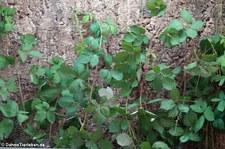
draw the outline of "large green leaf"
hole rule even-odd
[[[0,132],[0,140],[3,140],[8,137],[11,133],[13,129],[14,125],[13,126],[13,121],[10,119],[5,119],[1,121],[0,124],[0,129],[1,127]]]
[[[169,110],[173,108],[174,106],[175,108],[175,104],[176,105],[174,101],[170,99],[166,100],[163,100],[161,103],[160,108],[165,110]]]
[[[105,88],[98,89],[100,90],[98,92],[100,97],[105,97],[103,96],[107,97],[107,101],[108,100],[112,99],[114,95],[113,94],[113,90],[109,87]]]
[[[169,147],[165,142],[161,141],[158,141],[154,143],[153,142],[152,149],[171,149]]]
[[[202,20],[198,20],[194,22],[193,22],[190,27],[191,29],[196,30],[197,30],[203,27],[204,26],[204,22],[200,21]]]
[[[172,28],[178,30],[182,30],[183,28],[183,23],[182,25],[181,21],[177,20],[172,20],[174,21],[171,21],[168,27],[168,28]]]
[[[186,10],[182,10],[181,13],[181,15],[182,19],[188,23],[191,23],[192,21],[192,17],[193,17],[191,13],[190,12]]]
[[[118,144],[123,147],[128,146],[132,144],[132,140],[130,136],[126,133],[123,133],[119,134],[116,138]]]
[[[194,129],[195,133],[199,131],[201,128],[202,130],[203,124],[204,126],[205,119],[203,115],[202,115],[197,121],[194,127]]]
[[[214,115],[214,114],[211,107],[207,107],[203,114],[205,118],[209,121],[214,121],[215,120]]]
[[[16,116],[19,110],[18,104],[14,101],[12,100],[7,100],[7,103],[3,105],[0,105],[0,109],[5,117],[12,117]]]

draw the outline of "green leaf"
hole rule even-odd
[[[180,42],[179,36],[178,35],[174,35],[170,38],[170,42],[174,47],[174,45],[178,45]]]
[[[163,88],[165,88],[167,90],[172,90],[176,88],[176,84],[175,80],[168,77],[164,77],[166,78],[163,78],[162,83],[163,81]]]
[[[47,111],[37,111],[36,116],[35,114],[34,120],[37,121],[41,122],[46,119],[46,115],[47,117],[46,112]]]
[[[198,20],[194,22],[193,22],[190,27],[191,29],[196,30],[197,30],[203,27],[204,26],[204,22],[200,21],[202,20]]]
[[[17,116],[17,114],[19,110],[18,104],[14,101],[12,100],[7,100],[7,103],[3,105],[0,105],[0,109],[5,117],[12,117]]]
[[[83,72],[85,68],[85,66],[77,61],[75,61],[74,64],[74,68],[75,72],[79,73],[79,74]]]
[[[152,82],[151,84],[153,89],[157,91],[160,91],[163,87],[163,83],[161,79],[162,78],[156,77]]]
[[[183,20],[187,23],[191,23],[192,21],[192,17],[193,17],[191,13],[190,12],[186,10],[182,10],[181,12],[181,16]]]
[[[155,142],[152,146],[152,149],[171,149],[169,147],[165,142],[161,141],[159,141]]]
[[[100,25],[98,23],[94,22],[90,25],[90,31],[95,34],[97,34],[97,33],[100,29]]]
[[[113,144],[110,142],[106,140],[101,140],[96,144],[98,145],[100,149],[107,149],[105,148],[109,149],[113,149]]]
[[[23,63],[24,62],[25,62],[27,58],[27,57],[26,53],[20,50],[18,50],[18,53]]]
[[[156,74],[151,70],[147,72],[145,78],[146,81],[152,81],[156,78]]]
[[[89,21],[90,18],[89,15],[86,15],[82,17],[82,23],[85,24]]]
[[[114,25],[110,26],[110,29],[113,35],[117,35],[119,33],[119,29]]]
[[[218,111],[223,112],[225,108],[225,100],[221,100],[223,101],[220,101],[217,107]]]
[[[135,36],[130,33],[126,33],[123,40],[126,42],[133,42],[135,40]]]
[[[204,112],[200,106],[198,105],[191,105],[190,107],[194,112],[199,113],[203,113]]]
[[[122,121],[118,120],[115,119],[114,121],[110,122],[109,127],[109,132],[116,133],[120,131],[121,126],[121,122]]]
[[[5,138],[9,137],[9,136],[12,132],[14,125],[13,126],[13,121],[10,119],[5,119],[1,121],[0,124],[0,129],[1,127],[0,132],[0,140],[4,140]]]
[[[203,114],[205,118],[209,121],[214,121],[215,120],[214,115],[214,114],[211,107],[207,107]]]
[[[194,141],[198,141],[196,142],[201,141],[201,139],[198,134],[194,133],[190,133],[189,136],[190,140]]]
[[[102,97],[106,96],[107,97],[107,101],[108,100],[112,99],[114,95],[113,94],[113,90],[109,87],[105,88],[107,89],[103,88],[99,89],[99,91],[98,92],[100,97]]]
[[[204,125],[205,119],[203,115],[202,115],[197,121],[194,127],[194,129],[195,133],[202,129],[203,125]]]
[[[121,124],[121,129],[123,130],[127,130],[129,126],[128,121],[124,119],[122,119]]]
[[[102,131],[100,130],[98,130],[90,134],[90,139],[91,141],[96,142],[102,139]]]
[[[118,71],[115,70],[111,71],[111,73],[112,77],[118,81],[121,81],[123,78],[123,73],[122,73]]]
[[[99,71],[99,76],[103,78],[106,78],[110,73],[107,69],[103,69]]]
[[[95,54],[96,55],[93,55],[90,61],[91,66],[94,67],[99,63],[99,56]]]
[[[48,111],[47,114],[47,119],[52,125],[55,121],[55,116],[54,111]]]
[[[180,142],[182,142],[183,143],[188,141],[189,139],[189,135],[185,134],[179,138]]]
[[[8,64],[6,58],[4,56],[0,55],[0,68],[3,68],[7,66]]]
[[[70,96],[62,96],[58,101],[59,106],[62,106],[60,107],[65,108],[70,105],[74,103],[75,102],[73,98]]]
[[[220,129],[225,129],[224,120],[220,118],[218,119],[217,119],[213,122],[213,126]]]
[[[20,125],[25,121],[30,118],[29,117],[29,116],[25,114],[21,111],[19,111],[17,115],[17,119]]]
[[[189,107],[188,105],[184,104],[180,104],[179,103],[178,108],[180,111],[181,112],[188,113],[190,108]]]
[[[213,102],[219,102],[223,100],[220,98],[214,98],[210,100]]]
[[[119,134],[116,138],[118,144],[123,147],[128,146],[132,144],[132,140],[130,136],[126,133],[123,133]]]
[[[183,24],[178,20],[175,20],[171,21],[168,27],[168,28],[172,28],[178,30],[182,30],[183,28]]]
[[[92,141],[87,141],[85,144],[85,146],[89,149],[98,149],[97,145]]]
[[[28,55],[38,58],[41,58],[42,56],[42,55],[39,51],[35,51],[33,50],[29,52]]]
[[[142,142],[140,146],[141,148],[142,149],[151,149],[151,144],[149,142],[145,141],[143,142]]]
[[[166,100],[163,100],[161,103],[160,108],[165,110],[169,110],[173,108],[174,106],[175,108],[175,104],[176,105],[174,101],[170,99]]]
[[[197,116],[196,113],[192,112],[194,111],[189,111],[188,113],[184,115],[184,120],[183,121],[186,126],[193,127],[195,126],[197,120]]]
[[[81,90],[84,86],[84,80],[80,79],[78,79],[74,80],[70,85],[69,88],[70,92],[80,92],[80,88]]]
[[[179,136],[183,135],[184,131],[183,128],[179,127],[175,127],[177,128],[171,128],[169,131],[169,133],[173,136]]]
[[[187,29],[186,32],[188,37],[195,38],[197,36],[197,32],[195,30],[191,29]]]

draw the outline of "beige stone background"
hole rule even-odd
[[[178,47],[170,48],[171,49],[166,48],[162,42],[159,42],[158,37],[166,26],[171,20],[179,17],[179,14],[182,9],[187,9],[192,11],[195,18],[203,20],[206,24],[203,30],[198,33],[200,37],[210,36],[217,30],[223,30],[224,18],[224,14],[219,14],[224,11],[224,0],[164,0],[168,6],[166,13],[164,16],[149,17],[145,7],[146,2],[151,0],[2,0],[3,3],[17,9],[17,12],[15,16],[15,24],[17,29],[3,41],[0,45],[3,49],[12,52],[16,50],[18,46],[17,43],[19,35],[31,33],[35,35],[38,40],[38,46],[35,48],[44,54],[43,58],[38,60],[30,60],[22,69],[26,70],[28,65],[34,63],[45,64],[55,55],[59,55],[71,63],[75,57],[74,49],[77,39],[79,38],[77,30],[75,26],[72,22],[74,15],[71,9],[73,7],[80,10],[93,13],[99,21],[104,21],[107,17],[111,17],[119,27],[121,32],[125,32],[127,27],[131,25],[137,24],[146,28],[151,41],[150,43],[149,50],[154,50],[157,54],[160,62],[166,63],[172,66],[182,65],[186,60],[188,53],[192,47],[193,43],[198,43],[198,40],[194,41],[190,40]],[[106,46],[108,51],[114,51],[119,50],[118,41],[122,36],[122,34],[113,40]]]

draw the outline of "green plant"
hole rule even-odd
[[[110,18],[100,23],[92,14],[75,10],[74,22],[78,27],[80,34],[79,41],[75,48],[77,56],[72,66],[67,64],[60,56],[54,56],[47,67],[42,67],[34,64],[30,69],[29,73],[32,83],[36,89],[32,98],[23,100],[21,95],[22,102],[12,100],[11,94],[21,90],[21,86],[16,87],[16,80],[20,85],[20,80],[13,77],[6,78],[0,77],[0,109],[1,113],[0,136],[1,141],[10,136],[14,126],[14,120],[18,121],[23,130],[37,142],[42,142],[47,139],[54,142],[55,147],[65,148],[129,148],[154,149],[161,148],[165,149],[174,148],[185,142],[193,141],[198,142],[205,139],[206,146],[214,141],[213,134],[213,128],[224,129],[225,96],[223,91],[224,87],[224,61],[225,39],[224,35],[216,35],[212,38],[201,39],[199,50],[193,50],[193,55],[186,66],[173,69],[163,64],[155,64],[156,55],[148,50],[149,39],[144,28],[134,25],[129,27],[121,41],[121,50],[114,55],[107,53],[105,47],[108,39],[118,34],[119,30]],[[203,27],[204,23],[200,21],[194,21],[190,12],[183,10],[181,14],[183,21],[173,20],[159,37],[165,41],[167,46],[179,45],[189,37],[194,38],[197,34],[197,30]],[[19,42],[20,46],[18,53],[21,60],[25,62],[28,56],[41,57],[41,53],[32,49],[38,43],[33,35],[22,35]],[[162,0],[147,3],[153,15],[161,14],[166,7]],[[0,55],[0,68],[7,69],[8,65],[17,63],[14,57]],[[148,93],[153,90],[155,92],[163,91],[165,96],[155,99]],[[184,75],[183,80],[178,82],[177,75]],[[85,35],[81,34],[84,28],[88,31]],[[158,107],[153,110],[154,106]]]
[[[17,9],[13,8],[6,7],[1,4],[0,5],[0,38],[2,38],[8,33],[14,29],[15,29],[15,26],[13,24],[13,15],[15,14],[16,10]]]
[[[147,2],[147,4],[146,4],[148,9],[151,11],[150,16],[155,16],[159,14],[162,15],[165,13],[165,8],[166,10],[167,6],[164,2],[163,0],[153,0],[155,1]]]
[[[197,32],[200,29],[204,26],[204,24],[201,20],[193,21],[193,17],[191,13],[190,12],[186,10],[182,10],[180,16],[181,14],[182,21],[176,19],[171,21],[168,26],[162,33],[159,38],[159,39],[163,41],[167,47],[171,47],[177,45],[178,45],[183,42],[189,37],[191,38],[195,38],[198,35]]]

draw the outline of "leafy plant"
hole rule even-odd
[[[34,35],[29,34],[27,35],[22,35],[20,38],[20,50],[19,48],[18,53],[23,63],[24,62],[25,62],[27,58],[27,56],[31,56],[39,58],[43,57],[42,56],[42,54],[38,51],[32,50],[33,46],[34,46],[38,43],[37,42],[34,36]]]
[[[180,16],[181,14],[182,21],[176,19],[171,21],[168,26],[162,33],[159,38],[162,41],[166,43],[164,44],[168,47],[171,47],[177,45],[178,45],[183,42],[189,37],[191,38],[195,38],[198,35],[197,32],[200,29],[204,26],[204,24],[201,20],[193,21],[193,17],[191,13],[190,12],[186,10],[182,10]]]
[[[165,8],[166,10],[167,6],[164,2],[163,0],[154,0],[150,2],[146,2],[148,3],[146,4],[148,9],[151,11],[150,16],[155,16],[159,14],[162,15],[165,13]]]

